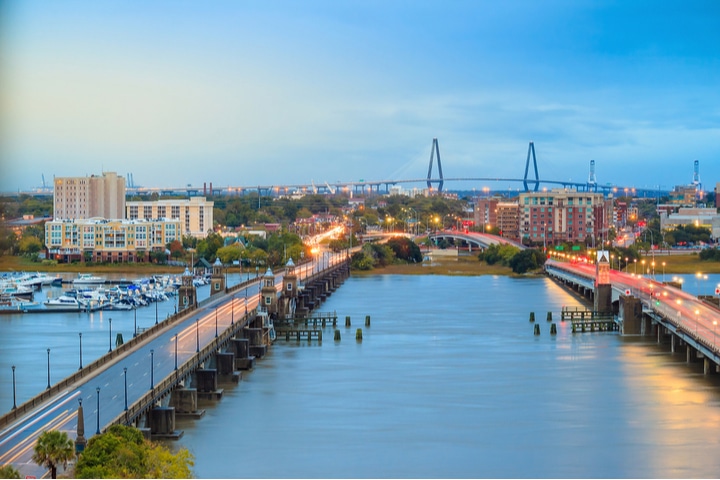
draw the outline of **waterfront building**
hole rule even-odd
[[[67,262],[76,260],[102,262],[149,262],[151,252],[165,252],[167,243],[181,239],[180,221],[176,219],[148,220],[111,220],[99,218],[86,219],[62,220],[56,219],[45,223],[45,243],[49,259]]]
[[[204,197],[192,197],[187,199],[174,199],[151,201],[127,201],[126,206],[126,213],[125,218],[132,220],[145,219],[161,219],[166,218],[180,220],[181,230],[181,235],[187,235],[197,238],[205,238],[207,234],[213,227],[213,213],[214,201],[209,201]]]
[[[55,177],[53,198],[55,219],[84,219],[97,217],[108,218],[125,218],[125,200],[126,190],[125,179],[114,172],[103,172],[102,176],[68,177]]]
[[[670,204],[690,207],[695,207],[701,193],[700,192],[697,185],[679,185],[674,187],[670,194]]]
[[[586,192],[579,192],[574,189],[554,189],[550,191],[534,192],[521,192],[518,198],[519,202],[520,232],[521,240],[527,244],[553,244],[565,242],[584,242],[593,245],[596,239],[600,242],[605,236],[612,221],[612,198],[605,199],[602,193]]]

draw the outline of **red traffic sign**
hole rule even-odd
[[[625,295],[628,296],[631,294],[631,291],[628,289],[625,290]]]
[[[716,288],[715,290],[715,294],[718,295],[720,295],[720,288]]]

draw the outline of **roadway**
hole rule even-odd
[[[50,475],[48,470],[33,463],[31,459],[37,438],[42,431],[55,430],[65,431],[72,440],[76,439],[78,406],[81,399],[84,413],[85,438],[89,440],[98,430],[102,430],[129,406],[138,400],[162,380],[172,375],[177,365],[182,365],[215,339],[216,335],[230,327],[231,323],[241,320],[245,313],[258,307],[261,281],[261,277],[251,281],[247,286],[231,295],[222,295],[215,299],[211,298],[187,316],[140,343],[136,348],[109,362],[11,424],[0,432],[0,465],[13,464],[22,474],[39,478]],[[341,261],[341,255],[322,254],[305,264],[296,268],[298,279],[304,279]],[[275,275],[276,290],[280,291],[283,286],[282,275]],[[62,465],[58,472],[62,475]]]
[[[720,322],[720,310],[713,306],[682,290],[644,276],[614,270],[610,270],[610,280],[613,287],[623,292],[628,292],[638,298],[655,313],[660,315],[704,344],[718,354],[717,327]],[[569,269],[587,277],[595,278],[595,265],[586,263],[569,263],[547,260],[547,264]]]

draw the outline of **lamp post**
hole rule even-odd
[[[108,353],[112,352],[112,318],[109,318],[109,348]]]
[[[79,370],[82,370],[83,366],[82,357],[82,332],[79,332]]]
[[[154,349],[152,349],[150,350],[151,356],[151,382],[150,389],[152,390],[154,386]]]
[[[96,387],[97,401],[97,423],[96,434],[100,434],[100,391],[100,387]]]
[[[124,395],[125,403],[124,408],[126,412],[128,409],[128,401],[127,380],[127,367],[123,367],[124,377]]]
[[[234,324],[234,304],[235,296],[233,296],[231,302],[231,326],[235,325]]]
[[[634,265],[634,274],[637,274],[637,259],[633,259]]]
[[[199,353],[199,319],[196,319],[196,353]]]
[[[155,302],[155,317],[156,317],[155,321],[155,325],[159,324],[158,323],[158,300],[156,297]]]
[[[625,263],[626,261],[625,266],[625,267],[627,271],[628,262],[629,258],[627,257],[625,257]]]
[[[216,305],[215,310],[215,338],[219,337],[218,336],[218,319],[217,314],[218,308]]]
[[[666,262],[663,261],[662,264],[663,269],[662,274],[662,281],[665,282],[665,268]]]
[[[175,370],[178,370],[178,335],[176,332],[175,337]]]
[[[13,405],[12,410],[16,409],[16,386],[15,373],[16,367],[17,366],[13,365],[11,366],[12,372],[12,377],[13,397]]]
[[[47,389],[50,389],[50,348],[47,348]]]
[[[134,312],[134,330],[133,337],[134,339],[137,335],[137,309],[135,308],[133,308]]]
[[[717,320],[713,320],[714,342],[714,347],[716,348],[717,341],[716,340],[716,332]]]

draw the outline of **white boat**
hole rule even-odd
[[[24,312],[28,310],[40,307],[40,305],[38,302],[22,300],[14,297],[5,297],[0,299],[0,312],[11,312],[15,311]]]
[[[83,307],[82,303],[76,298],[65,295],[62,295],[56,298],[46,300],[44,304],[46,308],[71,309],[81,310]]]
[[[106,279],[87,273],[80,273],[77,278],[73,279],[73,284],[104,284]]]
[[[0,296],[6,297],[8,296],[17,297],[21,297],[29,299],[32,299],[34,291],[31,287],[20,285],[14,282],[0,282]]]

